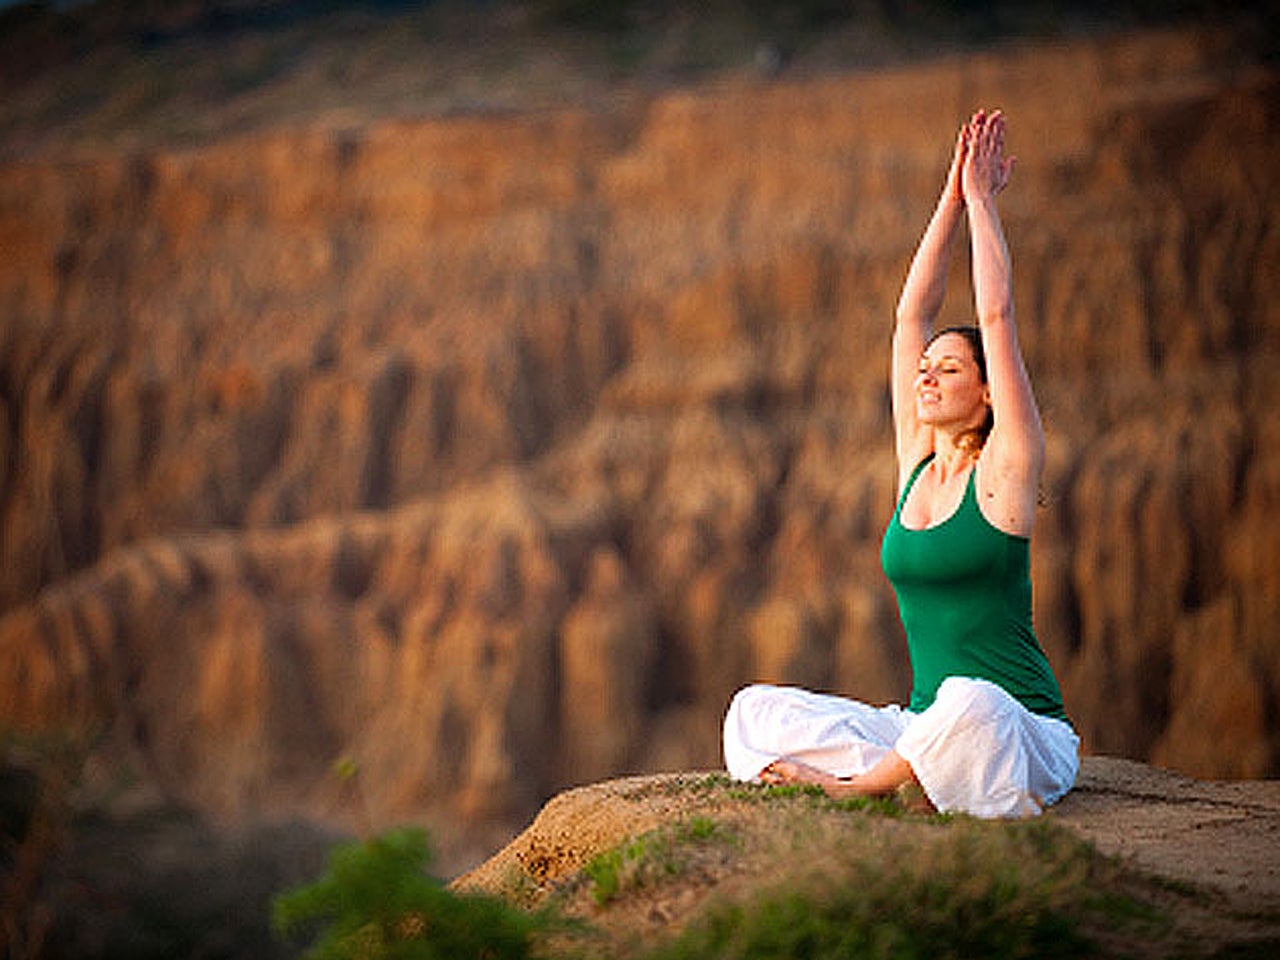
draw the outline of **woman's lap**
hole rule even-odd
[[[951,678],[942,684],[932,707],[916,715],[895,705],[882,707],[792,687],[754,685],[737,693],[725,717],[724,748],[728,771],[737,779],[752,780],[773,760],[788,756],[843,778],[864,772],[892,749],[906,759],[937,809],[969,812],[979,816],[1015,816],[1036,813],[1070,789],[1078,767],[1078,738],[1066,722],[1034,714],[996,685],[979,679]]]

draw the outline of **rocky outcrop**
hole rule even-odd
[[[1200,781],[1122,758],[1094,756],[1084,758],[1076,788],[1045,814],[1045,820],[1063,825],[1107,854],[1164,881],[1208,893],[1237,918],[1252,917],[1274,938],[1278,924],[1271,908],[1280,894],[1280,850],[1273,841],[1280,828],[1280,782]],[[760,803],[760,798],[740,791],[736,800],[708,774],[670,773],[614,779],[568,790],[552,798],[522,832],[483,863],[453,881],[455,889],[507,894],[514,888],[547,893],[563,885],[595,857],[645,833],[699,816],[721,816],[737,807]]]
[[[1088,749],[1137,757],[1207,777],[1257,777],[1278,773],[1280,478],[1277,172],[1276,72],[1208,34],[1169,33],[969,56],[888,72],[677,91],[604,109],[388,123],[346,131],[284,131],[193,149],[12,163],[0,169],[0,599],[0,715],[17,726],[84,724],[131,753],[143,773],[206,809],[230,815],[286,808],[339,818],[429,816],[459,859],[489,847],[559,787],[620,772],[714,766],[722,707],[746,679],[799,682],[875,700],[902,697],[910,683],[892,599],[878,570],[878,538],[893,505],[885,376],[888,322],[907,261],[938,189],[951,132],[971,105],[999,102],[1010,116],[1016,178],[1004,201],[1024,346],[1049,430],[1050,462],[1034,558],[1038,626]],[[359,802],[330,766],[342,756],[358,765]],[[961,255],[947,313],[968,310]]]

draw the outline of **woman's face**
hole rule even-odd
[[[948,333],[937,337],[926,349],[921,358],[915,382],[916,410],[920,422],[938,426],[953,425],[961,429],[979,426],[985,418],[990,401],[988,386],[984,383],[970,344],[962,334]]]

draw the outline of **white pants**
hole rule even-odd
[[[952,676],[940,685],[933,705],[918,714],[895,705],[877,707],[849,699],[790,687],[752,685],[737,692],[728,710],[724,727],[724,755],[730,775],[739,780],[754,780],[775,759],[792,758],[842,778],[866,772],[892,749],[908,762],[932,804],[940,811],[963,812],[986,818],[1035,815],[1060,798],[1073,786],[1079,765],[1079,738],[1067,722],[1033,713],[996,684],[983,680]]]

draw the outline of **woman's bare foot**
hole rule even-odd
[[[784,758],[773,762],[760,773],[760,780],[766,784],[775,786],[790,785],[817,785],[833,798],[844,798],[858,794],[852,779],[843,779],[800,761]]]
[[[908,764],[895,753],[891,753],[864,775],[840,778],[820,769],[794,759],[784,758],[774,761],[760,773],[760,780],[767,785],[817,785],[831,798],[842,799],[857,796],[876,796],[893,795],[908,812],[933,813],[936,809]]]

